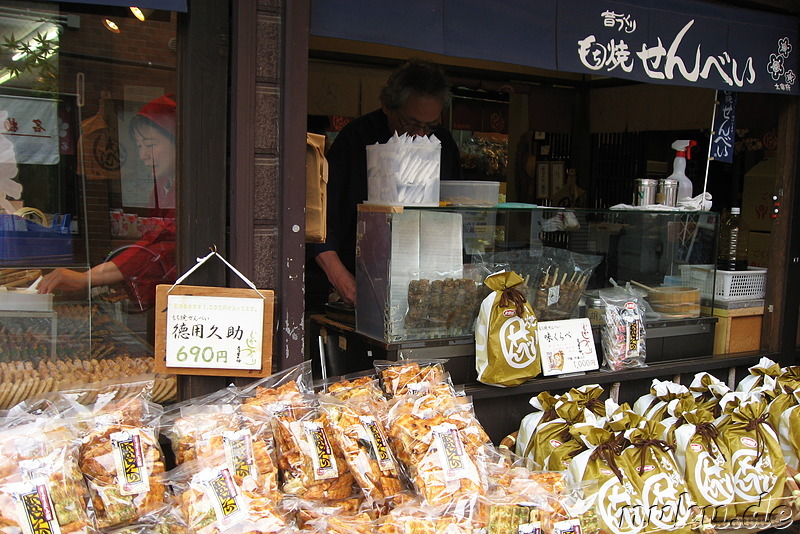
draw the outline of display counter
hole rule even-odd
[[[652,301],[647,321],[668,321],[699,317],[701,304],[712,306],[718,297],[714,267],[719,216],[711,212],[623,210],[571,210],[539,207],[511,208],[417,208],[369,205],[360,207],[356,272],[359,300],[356,310],[356,331],[390,342],[471,335],[479,304],[489,292],[482,283],[487,275],[507,268],[524,277],[522,289],[540,321],[586,316],[581,308],[586,292],[629,282],[661,291],[663,287],[690,287],[686,302],[663,304]]]

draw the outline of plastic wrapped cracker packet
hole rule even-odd
[[[84,476],[90,492],[98,528],[107,528],[130,523],[158,508],[164,500],[165,488],[160,478],[165,469],[163,456],[158,439],[158,429],[161,407],[138,398],[103,403],[101,408],[94,413],[94,428],[83,436],[79,455],[79,467]]]
[[[325,518],[333,515],[341,517],[355,517],[365,514],[372,518],[377,516],[375,510],[366,506],[363,495],[355,495],[355,496],[340,500],[330,500],[323,503],[318,501],[311,501],[292,496],[285,496],[279,505],[287,520],[291,520],[302,532],[319,530],[319,526]]]
[[[276,440],[278,465],[282,475],[283,484],[281,489],[284,493],[315,501],[338,500],[353,496],[355,480],[339,446],[329,435],[327,428],[329,424],[326,414],[313,406],[300,416],[296,412],[284,411],[275,415],[273,419],[273,432]],[[307,404],[312,404],[314,399],[309,399]]]
[[[385,400],[384,394],[380,386],[380,382],[373,371],[366,371],[356,374],[330,378],[319,383],[319,388],[322,393],[335,397],[341,400],[348,400],[355,397],[364,397],[376,402]]]
[[[210,461],[185,463],[168,473],[165,479],[178,497],[179,505],[190,532],[198,534],[215,534],[288,533],[294,531],[275,501],[270,497],[250,490],[237,484],[223,455],[219,455],[216,462]]]
[[[444,359],[414,359],[397,361],[375,360],[374,366],[380,378],[383,389],[390,398],[412,392],[422,384],[437,384],[445,381]]]
[[[0,522],[3,532],[29,532],[23,526],[35,525],[49,532],[88,534],[94,532],[93,524],[88,514],[89,493],[77,463],[79,440],[69,429],[69,423],[39,418],[24,424],[19,424],[0,432],[0,447],[4,474],[0,478]]]
[[[372,403],[365,399],[358,400],[352,399],[344,403],[332,397],[322,396],[319,401],[321,409],[327,414],[328,434],[340,449],[355,479],[365,496],[370,502],[390,499],[400,494],[403,490],[400,467],[391,449],[384,426]]]
[[[487,456],[486,452],[490,442],[475,418],[469,403],[461,404],[443,412],[413,409],[414,396],[409,396],[401,403],[395,404],[388,415],[388,427],[390,439],[397,457],[407,469],[417,492],[423,497],[425,503],[434,506],[447,505],[454,501],[469,501],[484,495],[488,486],[486,463]]]
[[[605,324],[601,329],[601,340],[606,367],[610,370],[614,371],[645,366],[646,352],[645,312],[638,296],[620,287],[608,289],[601,289],[599,295],[606,305],[604,314]]]
[[[227,389],[223,389],[210,394],[171,405],[165,409],[162,432],[170,441],[177,465],[202,457],[215,455],[221,448],[221,437],[223,433],[238,430],[241,424],[237,417],[239,398],[235,393]]]
[[[433,507],[428,505],[411,502],[394,509],[388,514],[378,519],[378,525],[374,532],[378,534],[469,534],[476,532],[470,518],[466,518],[458,514],[450,514],[441,507]]]
[[[302,407],[304,402],[304,396],[313,393],[313,384],[311,372],[311,362],[307,360],[302,363],[280,372],[258,380],[238,390],[242,398],[242,412],[262,411],[267,406],[272,411]]]

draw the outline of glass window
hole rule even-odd
[[[176,194],[176,131],[177,89],[176,12],[68,3],[0,1],[0,297],[0,360],[31,371],[31,386],[15,396],[0,397],[0,410],[34,393],[60,387],[38,372],[57,364],[64,382],[84,383],[152,371],[153,312],[155,285],[175,280]],[[168,396],[174,388],[160,387]]]

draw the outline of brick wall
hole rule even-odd
[[[258,4],[257,19],[256,88],[255,134],[254,236],[254,266],[255,282],[258,287],[277,288],[280,257],[279,228],[281,163],[279,158],[280,134],[280,69],[282,44],[281,39],[281,2],[277,0],[260,0]]]
[[[106,120],[115,120],[115,107],[119,109],[125,97],[136,98],[136,88],[149,87],[155,93],[174,91],[177,85],[177,53],[170,48],[170,40],[176,37],[176,14],[172,13],[169,21],[149,20],[143,23],[132,17],[114,19],[121,31],[117,35],[103,27],[104,17],[96,14],[80,13],[80,28],[64,28],[60,37],[59,75],[60,91],[73,95],[79,92],[77,77],[82,72],[84,82],[82,94],[84,102],[80,117],[84,121],[99,113],[102,98],[113,101],[113,105],[104,107]],[[119,185],[112,179],[100,180],[87,180],[85,190],[89,243],[89,263],[93,265],[103,260],[109,251],[122,243],[111,241],[108,211],[110,207],[119,207]],[[145,101],[149,96],[141,96],[138,100]]]

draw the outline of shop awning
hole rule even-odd
[[[500,3],[481,0],[312,0],[311,34],[383,44],[452,56],[503,62],[553,70],[615,77],[653,83],[703,87],[745,92],[800,95],[799,68],[798,18],[695,0],[649,0],[632,2],[584,0],[504,0]]]
[[[80,3],[97,5],[116,6],[128,7],[135,6],[144,9],[153,9],[169,11],[188,12],[187,0],[60,0],[69,3]]]

